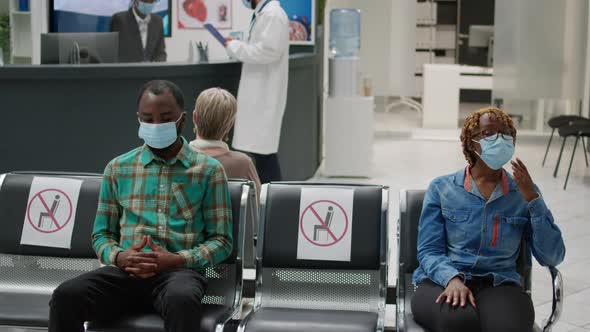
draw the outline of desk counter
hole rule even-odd
[[[201,64],[168,63],[160,64],[115,64],[75,66],[65,65],[9,66],[0,67],[0,118],[0,173],[21,170],[45,171],[101,172],[112,158],[142,144],[137,135],[137,94],[143,83],[153,79],[164,79],[173,81],[183,90],[188,118],[183,134],[188,140],[193,138],[192,112],[196,98],[202,90],[212,87],[222,87],[237,95],[241,70],[241,63],[226,61]],[[316,55],[302,54],[291,56],[288,99],[281,136],[280,155],[285,180],[303,180],[312,177],[320,162],[320,108],[319,61]]]

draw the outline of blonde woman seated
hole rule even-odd
[[[228,133],[234,124],[237,111],[237,105],[236,98],[229,92],[223,89],[217,88],[212,88],[204,91],[198,96],[193,114],[193,122],[195,126],[196,139],[189,144],[192,148],[218,160],[224,168],[228,178],[235,178],[246,179],[254,182],[259,194],[261,183],[255,167],[250,157],[243,153],[230,150],[228,145],[223,140],[227,138]]]

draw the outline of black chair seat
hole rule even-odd
[[[590,126],[590,119],[579,116],[571,115],[564,115],[551,118],[548,122],[548,124],[552,129],[551,135],[548,143],[542,163],[542,166],[546,166],[545,165],[555,130],[558,129],[561,137],[565,138],[569,136],[576,136],[578,132],[574,130],[577,126],[582,125]],[[562,152],[560,152],[560,153],[554,175],[555,178],[557,174],[557,170],[561,160]],[[563,151],[563,145],[562,148]]]
[[[559,128],[559,135],[563,137],[572,136],[586,136],[584,137],[590,136],[590,121],[584,121],[580,122],[575,122],[571,125],[565,126]]]
[[[52,295],[46,294],[0,293],[0,326],[40,327],[45,329],[48,325],[49,311],[49,302]],[[125,332],[129,331],[146,332],[164,332],[164,323],[160,316],[155,314],[135,314],[116,321],[102,322],[92,322],[89,324],[88,331],[101,332]],[[201,325],[201,330],[205,332],[215,331],[216,324],[220,321],[223,316],[231,310],[228,306],[212,305],[205,305]]]
[[[367,312],[345,311],[309,310],[277,308],[261,308],[253,314],[246,327],[246,332],[299,332],[303,331],[326,332],[358,332],[369,331],[374,332],[377,327],[378,314]]]
[[[102,322],[98,321],[89,323],[88,328],[88,332],[126,332],[130,331],[143,332],[164,332],[164,322],[160,316],[154,313],[147,314],[138,314],[130,315],[115,321]],[[201,323],[201,331],[206,332],[214,332],[217,322],[221,320],[222,316],[229,312],[230,308],[228,307],[216,305],[206,305],[204,308],[203,317]]]
[[[563,126],[568,125],[573,122],[578,121],[590,121],[589,119],[580,116],[572,115],[564,115],[562,116],[557,116],[552,118],[548,121],[548,125],[552,128],[559,128]]]
[[[562,156],[566,141],[567,137],[576,137],[574,148],[570,162],[564,186],[564,190],[566,190],[569,179],[571,171],[578,142],[581,138],[585,159],[587,168],[590,165],[584,140],[585,137],[590,137],[590,120],[585,119],[581,120],[575,121],[558,129],[559,134],[563,139],[561,148],[556,166],[554,172],[553,176],[556,177],[557,175]]]
[[[48,327],[49,309],[49,301],[52,295],[44,294],[0,293],[0,326],[13,326],[36,327]]]

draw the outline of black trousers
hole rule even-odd
[[[270,182],[281,181],[282,179],[278,156],[277,154],[261,155],[263,154],[248,153],[253,158],[256,169],[262,184],[268,183]]]
[[[124,271],[116,267],[108,266],[85,274],[63,283],[54,291],[50,303],[50,309],[49,332],[84,332],[84,321],[106,321],[116,319],[124,315],[139,312],[157,312],[162,316],[165,322],[165,331],[170,332],[193,332],[200,331],[201,312],[201,300],[205,293],[207,281],[200,273],[187,269],[179,269],[163,273],[148,279],[139,279],[131,276]]]
[[[534,308],[531,298],[520,286],[512,284],[493,287],[492,281],[488,279],[476,279],[466,282],[466,286],[471,290],[474,296],[477,309],[469,304],[463,308],[459,306],[454,308],[445,302],[436,305],[435,301],[444,290],[441,286],[427,280],[419,284],[411,303],[412,311],[415,321],[422,326],[432,332],[531,332],[534,322]]]

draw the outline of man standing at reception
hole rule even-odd
[[[289,61],[289,21],[285,12],[281,7],[279,2],[274,0],[243,0],[244,4],[250,9],[254,10],[247,40],[243,41],[227,38],[226,48],[229,55],[243,62],[241,78],[238,94],[238,108],[232,145],[235,149],[247,152],[253,157],[262,183],[281,180],[281,172],[277,153],[279,145],[282,121],[285,109],[287,96]]]
[[[131,0],[129,11],[124,11],[113,15],[111,23],[111,32],[119,32],[119,62],[165,62],[167,58],[165,47],[163,21],[160,16],[152,14],[154,7],[161,0]]]

